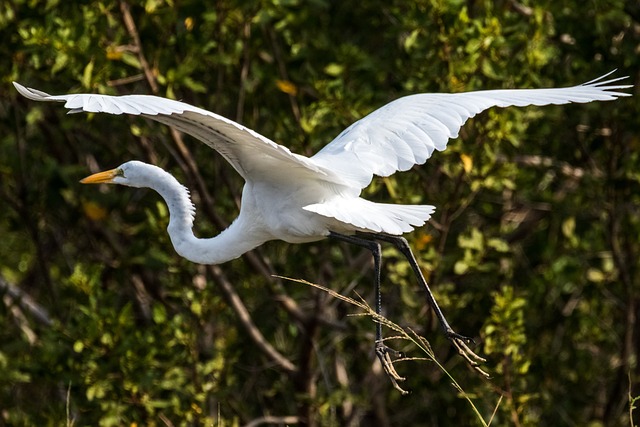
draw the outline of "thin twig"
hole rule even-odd
[[[277,35],[273,28],[269,26],[266,29],[272,44],[274,57],[277,64],[280,77],[283,81],[289,81],[289,78],[286,64],[283,58],[282,50],[278,42]],[[296,97],[292,94],[288,94],[288,98],[290,102],[292,112],[299,127],[302,128],[301,123],[301,111]]]
[[[428,360],[434,363],[450,380],[452,385],[469,404],[483,426],[487,427],[488,425],[469,396],[461,387],[453,377],[436,358],[434,353],[428,341],[410,328],[405,329],[393,322],[375,312],[364,300],[358,301],[352,298],[344,296],[328,288],[304,280],[281,277],[281,278],[295,282],[305,284],[316,288],[322,290],[332,296],[355,306],[365,311],[358,314],[369,316],[375,321],[380,323],[384,326],[398,333],[398,335],[391,338],[408,340],[414,344],[426,355]],[[400,359],[391,360],[390,363],[407,360],[405,357]],[[398,385],[391,376],[390,376],[393,386]],[[476,369],[482,374],[486,375],[480,370]]]
[[[586,176],[593,178],[604,178],[604,173],[602,170],[595,168],[591,168],[588,170],[580,167],[574,166],[567,162],[563,161],[559,161],[551,157],[538,155],[517,155],[512,158],[502,155],[498,155],[496,158],[496,163],[502,163],[513,162],[519,165],[533,167],[552,168],[564,175],[571,178],[580,179]]]
[[[8,296],[22,308],[30,313],[37,320],[47,326],[51,326],[53,323],[46,309],[39,304],[30,296],[16,286],[9,283],[2,277],[0,275],[0,293],[4,293]]]
[[[632,391],[633,393],[633,384],[631,376],[631,372],[630,369],[627,373],[628,381],[628,407],[630,427],[635,427],[634,422],[634,410],[637,409],[635,405],[640,400],[640,396],[633,396]]]
[[[145,75],[141,73],[139,74],[138,74],[122,78],[107,81],[107,85],[111,87],[115,87],[132,83],[143,80],[145,79]]]
[[[153,93],[157,95],[159,88],[157,82],[144,54],[141,41],[134,21],[131,13],[129,4],[126,1],[122,0],[120,2],[120,8],[122,13],[125,26],[129,34],[133,39],[141,66]]]
[[[71,388],[72,383],[70,381],[68,386],[67,389],[65,406],[66,414],[66,426],[68,427],[72,427],[74,423],[74,419],[71,418],[70,404]]]
[[[242,63],[240,75],[239,90],[236,111],[236,121],[242,122],[244,111],[244,104],[246,93],[246,83],[249,72],[250,60],[249,40],[251,32],[251,20],[247,20],[243,25],[242,38],[243,49],[242,56]]]
[[[534,10],[530,7],[524,5],[520,3],[515,0],[510,0],[509,3],[515,11],[523,16],[528,17],[529,17],[533,16],[534,12]]]
[[[266,416],[257,418],[246,424],[244,427],[256,427],[260,425],[267,424],[276,424],[283,425],[294,424],[298,424],[300,421],[299,417],[295,416]]]

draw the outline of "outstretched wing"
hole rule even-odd
[[[371,182],[373,175],[388,176],[395,172],[408,170],[415,164],[423,164],[432,154],[434,150],[444,151],[449,139],[457,137],[461,127],[470,118],[491,107],[498,107],[578,103],[612,100],[630,94],[614,91],[631,87],[630,85],[618,85],[612,84],[627,77],[603,80],[615,71],[581,85],[566,88],[494,90],[449,94],[421,94],[404,97],[391,102],[351,125],[310,159],[317,165],[332,170],[350,185],[357,188],[364,188]]]
[[[252,130],[222,116],[185,103],[156,96],[138,95],[115,96],[88,94],[51,95],[35,89],[25,87],[15,82],[16,89],[24,96],[32,100],[65,102],[65,107],[70,109],[69,113],[88,112],[101,112],[118,115],[123,114],[140,115],[173,127],[200,140],[220,153],[246,180],[267,178],[272,174],[295,174],[319,178],[340,183],[340,178],[309,161],[307,157],[293,153],[287,148],[274,142]]]

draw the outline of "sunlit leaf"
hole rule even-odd
[[[290,95],[294,95],[294,96],[298,93],[298,89],[296,85],[292,82],[287,80],[283,80],[277,79],[276,81],[276,85],[280,91]]]

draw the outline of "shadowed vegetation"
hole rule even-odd
[[[30,102],[16,94],[11,80],[52,93],[156,94],[185,101],[233,119],[306,156],[318,151],[350,123],[391,100],[410,93],[575,85],[617,68],[636,86],[640,75],[640,5],[629,1],[365,1],[286,0],[240,1],[90,1],[76,2],[11,0],[0,5],[0,221],[0,423],[8,425],[219,425],[452,426],[489,424],[493,426],[633,426],[638,421],[640,320],[640,117],[636,96],[613,102],[489,111],[471,120],[445,152],[435,154],[426,165],[373,182],[364,195],[375,201],[436,205],[437,211],[428,225],[407,236],[445,314],[456,331],[474,337],[490,380],[469,369],[444,337],[404,258],[389,247],[384,248],[383,291],[387,335],[408,334],[392,344],[408,358],[394,365],[409,396],[395,390],[373,354],[374,320],[352,303],[373,302],[371,254],[334,242],[300,245],[271,242],[237,260],[218,266],[200,266],[176,256],[165,232],[169,213],[157,195],[147,190],[80,186],[79,178],[135,158],[166,168],[191,189],[198,211],[196,226],[199,236],[215,235],[236,216],[243,182],[223,158],[201,143],[141,118],[103,115],[67,115],[61,106]],[[294,277],[329,288],[351,302],[318,288],[285,281],[279,276]]]

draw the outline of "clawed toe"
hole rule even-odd
[[[476,343],[474,339],[457,333],[453,331],[448,331],[447,334],[448,339],[453,340],[459,340],[465,343],[475,345]]]
[[[390,355],[393,355],[394,358],[402,358],[406,355],[402,352],[391,348],[381,343],[376,343],[375,351],[377,356],[379,357],[388,358],[390,359]]]
[[[447,337],[457,349],[459,354],[466,360],[469,365],[482,375],[488,378],[489,374],[480,368],[480,364],[486,362],[486,359],[476,354],[467,344],[475,344],[475,342],[472,338],[461,335],[452,331],[447,331]]]
[[[408,394],[409,392],[401,388],[398,383],[403,381],[406,379],[398,374],[393,365],[393,360],[391,356],[392,354],[394,358],[400,358],[404,357],[404,353],[393,349],[385,345],[381,342],[376,342],[375,348],[375,352],[382,365],[383,369],[396,389],[402,394]]]

